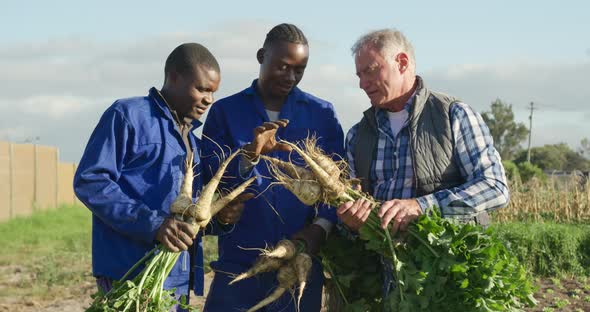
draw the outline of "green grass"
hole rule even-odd
[[[58,209],[35,213],[31,216],[18,218],[0,224],[0,290],[0,299],[10,297],[22,298],[32,296],[36,298],[46,299],[57,296],[72,296],[81,295],[80,284],[90,288],[94,287],[94,279],[91,272],[91,212],[83,206],[63,206]],[[205,237],[203,242],[205,253],[205,272],[210,271],[209,262],[217,258],[217,237]]]
[[[87,209],[79,206],[63,206],[58,209],[35,213],[31,217],[14,219],[0,224],[0,279],[6,289],[0,296],[24,297],[29,296],[44,298],[63,295],[72,292],[68,289],[73,285],[78,285],[91,280],[91,214]]]
[[[0,264],[4,265],[7,261],[12,262],[16,259],[22,259],[21,255],[31,252],[38,254],[46,255],[57,252],[89,253],[91,249],[91,214],[87,209],[79,206],[63,206],[55,210],[36,213],[30,217],[26,218],[18,218],[5,223],[0,223],[0,250],[2,254],[0,258]]]
[[[573,276],[590,276],[590,225],[586,224],[527,223],[516,223],[494,224],[492,227],[500,238],[508,243],[512,251],[525,266],[536,276],[552,277]]]
[[[0,303],[5,302],[9,299],[33,298],[38,300],[60,298],[87,298],[95,289],[94,279],[91,273],[91,214],[86,208],[78,206],[64,206],[59,209],[36,213],[29,218],[19,218],[0,224]],[[512,250],[532,273],[538,277],[555,277],[576,275],[581,278],[590,275],[590,225],[512,223],[510,224],[494,224],[493,227],[499,236],[510,244]],[[209,262],[217,258],[217,237],[205,237],[203,242],[205,255],[205,272],[210,271]],[[579,286],[585,290],[590,289],[590,280],[583,278]],[[588,293],[579,293],[580,301],[590,302]],[[561,301],[552,303],[556,305],[567,304]],[[553,290],[547,289],[546,294],[552,294]]]
[[[209,265],[210,262],[216,260],[218,256],[218,252],[217,237],[215,236],[204,236],[203,239],[204,261],[204,269],[205,273],[207,273],[211,271],[211,269]]]

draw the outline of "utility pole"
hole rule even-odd
[[[530,158],[531,144],[532,124],[533,113],[534,107],[534,103],[532,102],[530,102],[530,106],[529,125],[529,130],[528,143],[527,158],[527,162],[531,163],[530,162]]]

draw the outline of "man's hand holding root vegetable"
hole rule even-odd
[[[160,242],[168,251],[177,252],[187,250],[192,245],[197,233],[194,226],[187,222],[179,220],[174,217],[167,217],[156,233],[156,240]],[[244,208],[244,202],[254,197],[255,195],[251,193],[242,193],[230,202],[216,214],[217,221],[223,225],[234,224],[238,221]]]
[[[394,235],[398,230],[403,232],[407,230],[408,225],[423,213],[416,199],[395,199],[384,202],[380,207],[377,214],[381,220],[380,226],[385,230],[391,222],[392,226],[390,231]],[[362,225],[364,225],[372,210],[370,201],[364,198],[353,201],[347,202],[339,206],[337,211],[338,215],[344,224],[354,231],[358,231]]]
[[[165,248],[172,252],[178,252],[186,250],[192,245],[197,233],[192,225],[186,222],[178,220],[173,217],[166,218],[158,230],[155,239],[161,243]]]

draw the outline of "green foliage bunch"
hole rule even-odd
[[[391,311],[518,311],[527,305],[531,306],[536,304],[536,300],[532,297],[534,290],[530,278],[525,269],[509,251],[502,241],[495,237],[490,230],[485,231],[479,226],[468,224],[461,224],[453,220],[443,218],[434,209],[431,213],[422,215],[411,224],[403,236],[399,234],[390,241],[387,234],[378,231],[369,222],[360,229],[360,237],[365,243],[363,255],[376,253],[392,265],[395,282],[395,287],[383,301]],[[360,306],[345,311],[368,311]],[[365,303],[377,302],[373,297],[365,298]],[[358,289],[356,284],[351,283],[351,288]],[[344,290],[345,295],[352,290]],[[337,261],[348,261],[346,258]]]
[[[354,240],[348,239],[343,231],[334,231],[322,248],[321,254],[323,266],[329,277],[326,281],[326,287],[329,298],[325,304],[329,311],[357,312],[364,311],[370,311],[375,312],[382,311],[382,292],[383,278],[381,258],[377,253],[365,249],[363,240]]]
[[[113,283],[113,287],[109,292],[105,293],[100,291],[92,296],[94,300],[86,312],[101,312],[134,311],[154,312],[169,311],[177,304],[186,310],[197,312],[197,309],[188,305],[184,296],[178,300],[174,297],[174,289],[167,290],[163,289],[163,285],[170,272],[180,256],[180,252],[172,252],[168,250],[160,244],[149,252],[141,259],[119,280]],[[141,272],[134,278],[130,280],[126,280],[134,271],[145,263],[145,265]]]

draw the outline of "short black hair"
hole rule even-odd
[[[281,41],[285,41],[291,43],[309,45],[306,37],[300,29],[296,26],[292,24],[283,23],[274,27],[267,33],[266,38],[262,47],[266,48],[275,43]]]
[[[193,73],[196,66],[203,65],[220,73],[220,68],[216,59],[208,49],[199,43],[184,43],[174,49],[167,58],[165,65],[165,73],[166,77],[172,70],[182,75]]]

